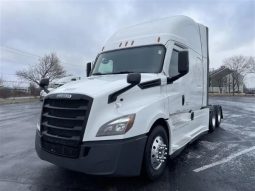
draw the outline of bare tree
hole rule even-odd
[[[36,87],[37,86],[33,83],[30,83],[29,87],[28,88],[29,94],[33,96],[38,96],[40,93],[40,88]]]
[[[4,82],[2,78],[0,76],[0,87],[4,86],[3,85],[3,81]]]
[[[252,57],[247,57],[240,55],[238,56],[233,56],[228,58],[224,60],[224,66],[225,66],[231,70],[232,70],[231,77],[232,75],[232,80],[231,85],[232,83],[233,94],[236,87],[238,92],[240,91],[240,86],[243,82],[243,80],[246,74],[251,72],[255,72],[254,58]]]
[[[249,69],[248,73],[255,73],[255,57],[249,56],[251,57],[247,58],[247,64]]]
[[[40,80],[43,78],[49,78],[50,82],[51,81],[58,78],[64,77],[66,73],[63,67],[60,63],[60,61],[56,54],[54,53],[50,53],[52,54],[46,55],[40,59],[38,64],[31,66],[24,70],[18,71],[16,73],[17,76],[28,81],[36,84],[39,85]]]
[[[226,83],[226,78],[225,77],[221,77],[223,78],[219,78],[217,81],[217,85],[218,84],[221,95],[223,93],[223,89]]]

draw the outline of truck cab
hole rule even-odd
[[[88,174],[118,176],[138,176],[143,170],[149,179],[154,180],[162,174],[167,164],[167,158],[174,155],[192,141],[204,133],[211,132],[219,125],[223,116],[221,106],[208,106],[208,70],[209,66],[208,35],[208,28],[185,16],[176,16],[131,26],[117,31],[105,44],[95,60],[93,66],[89,63],[87,69],[88,77],[84,79],[66,84],[50,92],[45,98],[43,103],[40,121],[37,125],[36,139],[35,143],[38,156],[42,159],[62,167]],[[43,80],[41,84],[43,88],[48,84]]]

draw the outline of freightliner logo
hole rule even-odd
[[[69,98],[69,99],[73,96],[70,94],[57,94],[56,97],[59,98]]]

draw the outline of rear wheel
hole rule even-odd
[[[216,117],[216,127],[219,127],[221,122],[222,116],[222,111],[220,106],[215,106],[214,108],[216,115],[215,113]]]
[[[143,165],[143,169],[146,175],[150,180],[154,180],[156,179],[162,175],[165,169],[167,164],[168,148],[168,139],[166,131],[163,126],[159,125],[157,125],[152,131],[149,136],[148,139],[145,150],[144,157]]]
[[[214,107],[212,107],[210,108],[209,121],[209,132],[213,132],[215,130],[216,126],[216,113]]]

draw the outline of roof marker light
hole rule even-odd
[[[134,43],[134,39],[131,43],[131,47]]]
[[[104,47],[102,47],[102,52],[104,49]]]
[[[160,37],[158,37],[157,40],[157,42],[160,42]]]
[[[128,40],[125,44],[126,47],[128,43]]]
[[[120,48],[122,44],[122,41],[119,45]]]

